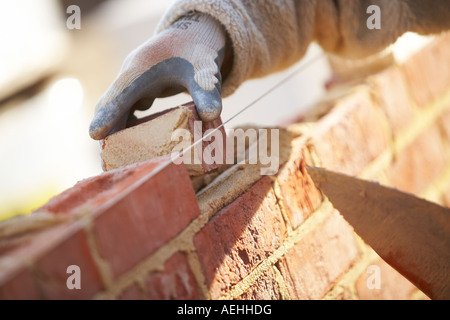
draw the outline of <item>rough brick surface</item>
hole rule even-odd
[[[445,154],[441,137],[440,131],[438,126],[433,126],[423,133],[396,157],[387,172],[387,176],[392,186],[404,191],[419,194],[435,180],[439,176],[446,166],[448,160]]]
[[[380,106],[385,113],[387,117],[393,133],[397,133],[408,126],[413,119],[413,115],[412,102],[410,96],[410,90],[406,82],[404,75],[398,67],[393,66],[374,76],[369,79],[369,83],[373,89]]]
[[[411,89],[411,93],[417,104],[422,107],[426,105],[445,91],[450,86],[450,33],[446,33],[437,40],[433,42],[417,53],[402,66]]]
[[[200,212],[193,188],[186,169],[183,165],[177,165],[170,163],[162,170],[140,183],[138,182],[132,191],[118,199],[94,219],[92,230],[100,253],[110,264],[115,277],[128,270],[157,249],[184,229]]]
[[[0,283],[0,300],[35,300],[42,299],[42,297],[34,283],[34,279],[29,269],[24,269],[16,275],[11,279],[8,280],[4,283]]]
[[[385,262],[380,259],[368,267],[364,273],[362,273],[356,283],[356,288],[359,299],[366,300],[404,300],[409,299],[411,295],[417,288],[410,282]],[[379,276],[379,280],[374,278]],[[375,286],[379,284],[379,289]]]
[[[292,145],[291,156],[285,165],[281,168],[277,175],[278,183],[283,203],[287,214],[291,224],[294,229],[298,227],[309,215],[312,212],[319,207],[322,201],[322,197],[321,193],[315,186],[311,178],[306,171],[306,165],[312,165],[312,161],[310,155],[304,142],[298,139],[293,141]]]
[[[145,281],[149,299],[166,300],[186,300],[199,299],[199,294],[195,280],[185,255],[180,253],[174,255],[165,263],[163,272],[150,274]]]
[[[250,190],[216,214],[194,238],[195,245],[212,299],[218,298],[228,289],[248,274],[252,269],[272,252],[281,244],[286,232],[282,215],[278,207],[269,177],[265,177],[255,184]]]
[[[356,91],[337,102],[333,110],[327,115],[323,119],[311,142],[314,149],[321,161],[323,166],[329,169],[338,171],[352,175],[357,175],[373,160],[387,148],[390,134],[387,122],[381,113],[376,107],[368,89],[364,88]]]
[[[274,270],[270,269],[261,275],[255,283],[236,299],[241,300],[282,300],[282,295],[280,291],[279,285],[275,279]]]
[[[80,181],[73,187],[65,191],[53,198],[43,206],[35,211],[38,212],[42,211],[57,214],[73,214],[81,212],[86,209],[92,211],[99,210],[100,207],[110,200],[120,196],[127,189],[147,174],[150,174],[154,169],[170,160],[169,158],[160,158],[138,165],[133,165],[119,170],[115,170],[90,178]]]
[[[24,237],[18,236],[14,238],[18,244],[2,254],[0,261],[0,296],[5,299],[85,299],[92,298],[95,293],[99,292],[102,288],[100,276],[87,243],[86,235],[79,225],[71,223],[65,223],[37,231]],[[67,272],[67,268],[72,265],[78,265],[81,270],[81,289],[68,290],[66,282],[70,275]]]
[[[277,265],[288,287],[289,292],[291,299],[320,299],[331,287],[336,280],[349,268],[359,255],[359,252],[355,243],[353,230],[337,212],[338,211],[334,211],[325,222],[299,242],[279,261]]]
[[[161,113],[156,116],[149,117],[147,121],[112,134],[104,139],[102,147],[101,157],[103,161],[103,167],[106,171],[157,157],[182,151],[201,139],[208,130],[218,128],[222,123],[220,119],[209,122],[201,122],[194,104],[190,103]],[[215,141],[215,134],[213,139],[206,139],[185,154],[183,158],[189,160],[184,162],[191,176],[196,176],[212,170],[225,163],[225,147],[226,135],[223,126],[220,130],[221,140]],[[222,148],[214,148],[214,153],[211,158],[210,152],[204,150],[208,145],[215,146],[210,142],[220,143]],[[180,148],[178,147],[182,141],[188,141]],[[218,159],[219,163],[215,163],[214,159]],[[177,135],[181,130],[182,136]]]
[[[142,300],[143,298],[142,290],[138,284],[134,283],[123,291],[119,296],[118,299],[121,300]]]
[[[83,230],[79,230],[63,241],[51,251],[36,261],[33,269],[36,282],[37,282],[44,299],[89,299],[99,292],[103,289],[100,276],[96,266],[88,244],[85,232]],[[67,268],[73,265],[80,267],[80,277],[81,289],[68,289],[66,281],[73,273],[67,273]]]

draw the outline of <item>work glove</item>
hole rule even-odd
[[[220,70],[225,54],[226,33],[222,25],[209,15],[195,12],[182,17],[167,29],[156,35],[130,53],[125,60],[117,77],[109,88],[96,105],[94,117],[90,125],[90,135],[93,139],[100,140],[110,134],[125,128],[128,121],[134,119],[134,110],[147,110],[156,98],[170,96],[187,90],[191,96],[197,108],[198,114],[203,121],[211,121],[219,117],[222,109],[221,92],[221,77]]]

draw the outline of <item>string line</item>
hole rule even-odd
[[[227,124],[252,107],[264,98],[270,94],[275,91],[283,85],[321,59],[326,57],[325,53],[320,53],[305,63],[300,65],[291,72],[285,77],[261,95],[255,99],[250,103],[228,119],[219,126],[212,130],[207,134],[200,139],[191,144],[191,145],[176,155],[172,155],[171,161],[164,163],[157,167],[150,173],[151,175],[156,174],[161,170],[177,159],[181,157],[216,132],[220,130]],[[142,178],[146,179],[147,177]]]
[[[289,81],[300,73],[304,71],[314,63],[325,57],[324,53],[320,53],[310,60],[304,64],[302,64],[295,69],[285,77],[261,95],[228,119],[219,126],[212,130],[201,139],[198,140],[191,145],[180,154],[185,154],[183,153],[190,150],[198,144],[203,142],[207,138],[209,137],[222,128],[227,124],[252,107],[257,103]]]

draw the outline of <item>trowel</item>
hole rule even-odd
[[[450,209],[422,199],[410,194],[372,182],[328,170],[323,168],[307,167],[308,172],[316,185],[327,197],[333,205],[354,229],[357,234],[385,261],[400,273],[424,293],[432,299],[450,299]]]

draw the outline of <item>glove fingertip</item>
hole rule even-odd
[[[197,106],[197,111],[200,118],[205,122],[209,122],[215,120],[220,117],[222,109],[222,102],[220,101],[209,101],[206,103],[199,103]]]
[[[202,121],[209,122],[217,119],[220,117],[222,110],[222,101],[219,89],[215,88],[214,90],[209,91],[203,90],[196,85],[193,89],[191,87],[189,91],[194,102],[196,106],[197,112]],[[193,81],[194,85],[196,83]]]
[[[96,122],[92,122],[90,125],[89,130],[89,134],[91,138],[95,140],[99,140],[104,139],[107,133],[108,129],[103,126],[99,126]]]

